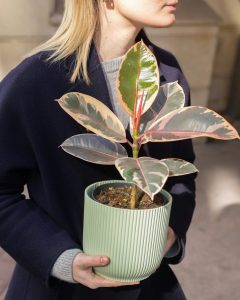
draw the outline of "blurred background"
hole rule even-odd
[[[195,151],[197,156],[196,164],[200,171],[197,181],[197,204],[192,224],[189,230],[186,256],[183,262],[173,268],[182,285],[188,300],[240,300],[240,236],[239,232],[240,224],[240,143],[236,141],[231,142],[202,140],[194,140]],[[174,27],[167,29],[146,29],[151,41],[175,54],[190,84],[192,99],[192,105],[206,106],[222,114],[239,130],[240,126],[240,0],[179,0],[177,16],[177,21]],[[55,31],[61,19],[64,0],[20,0],[14,1],[0,0],[0,80],[17,64],[21,61],[24,55],[34,47],[49,38]],[[0,300],[3,300],[14,266],[14,262],[0,247]]]

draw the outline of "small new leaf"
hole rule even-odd
[[[166,164],[169,170],[169,177],[178,176],[180,176],[193,173],[198,172],[198,169],[191,163],[187,162],[187,161],[176,158],[167,158],[169,159],[165,159],[159,160],[163,163]]]

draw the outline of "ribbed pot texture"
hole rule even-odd
[[[93,194],[94,190],[100,186],[111,183],[117,183],[132,184],[119,180],[105,181],[97,182],[87,187],[85,191],[84,225],[83,232],[83,249],[86,254],[91,255],[107,255],[110,259],[110,264],[104,267],[95,267],[94,271],[101,276],[107,278],[118,281],[127,282],[143,280],[151,275],[159,267],[164,254],[164,250],[167,236],[170,213],[171,210],[172,198],[170,194],[164,190],[160,192],[167,201],[165,205],[158,208],[148,209],[130,209],[116,208],[105,205],[98,202],[94,199]]]

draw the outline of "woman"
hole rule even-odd
[[[71,91],[78,91],[92,96],[102,101],[118,114],[128,131],[126,115],[117,105],[115,91],[113,83],[123,55],[137,41],[142,39],[157,57],[162,84],[178,80],[186,93],[186,105],[189,105],[189,88],[176,60],[171,54],[157,47],[149,41],[143,30],[144,26],[148,26],[161,28],[171,26],[175,20],[176,0],[66,0],[63,20],[57,32],[52,38],[12,71],[8,75],[1,83],[0,90],[0,235],[1,246],[18,262],[5,300],[25,300],[82,299],[86,300],[103,299],[139,299],[184,300],[185,296],[168,264],[180,262],[183,258],[187,231],[191,220],[195,204],[194,195],[194,175],[175,177],[167,182],[166,187],[173,196],[173,204],[169,227],[169,233],[166,248],[166,255],[159,269],[151,276],[142,282],[126,283],[110,281],[94,274],[92,270],[92,266],[103,266],[109,263],[109,258],[103,255],[97,256],[88,256],[81,251],[82,245],[83,201],[85,187],[96,181],[120,178],[114,166],[103,166],[88,163],[66,154],[58,147],[67,137],[84,132],[86,130],[69,117],[54,100]],[[165,157],[178,157],[193,162],[194,156],[191,141],[186,140],[172,143],[149,143],[143,147],[140,156],[146,154],[159,159]],[[28,185],[30,199],[26,200],[22,194],[24,184]]]

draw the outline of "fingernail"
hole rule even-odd
[[[105,263],[103,264],[108,263],[108,258],[106,257],[101,257],[100,259],[101,263]]]

